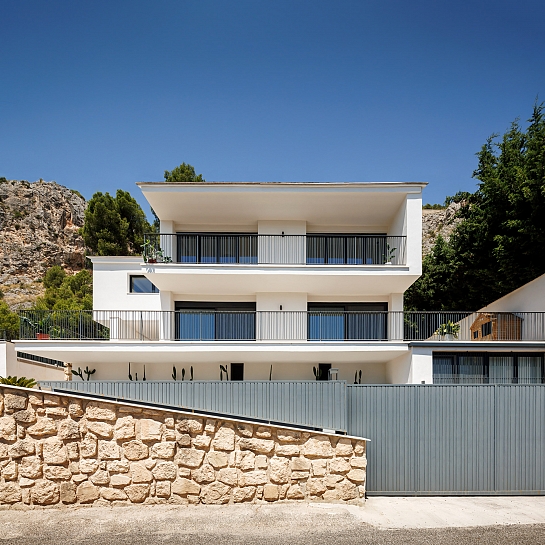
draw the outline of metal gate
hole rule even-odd
[[[368,449],[367,490],[369,495],[470,495],[545,494],[545,385],[348,385],[347,389],[348,417],[348,433],[369,438]]]

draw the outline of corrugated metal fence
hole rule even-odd
[[[103,396],[111,399],[144,402],[166,406],[186,408],[205,412],[308,427],[341,431],[346,431],[346,382],[341,381],[162,381],[79,381],[40,381],[41,385],[60,391],[68,391]]]
[[[371,439],[367,450],[368,461],[367,490],[369,495],[438,495],[545,494],[545,385],[400,385],[370,386],[348,385],[348,430],[350,434],[361,435]]]

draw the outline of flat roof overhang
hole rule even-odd
[[[312,182],[216,182],[194,183],[139,182],[138,185],[151,206],[159,217],[180,224],[203,225],[209,230],[215,225],[257,226],[257,221],[270,220],[305,220],[309,229],[314,225],[334,225],[338,227],[363,226],[388,227],[409,194],[420,195],[427,184],[422,182]]]
[[[408,352],[408,342],[391,342],[329,343],[325,342],[315,343],[213,342],[132,342],[98,341],[30,341],[14,341],[17,351],[60,360],[77,365],[93,364],[106,362],[114,364],[139,363],[151,364],[158,363],[180,364],[185,363],[194,364],[214,362],[219,364],[241,361],[248,363],[316,363],[322,361],[331,361],[337,364],[348,363],[385,363]]]
[[[403,293],[418,279],[419,275],[409,271],[408,266],[372,266],[364,267],[340,266],[268,266],[226,265],[142,264],[141,271],[159,290],[182,294],[197,293],[213,295],[245,295],[266,292],[303,292],[309,295],[324,295],[336,297],[363,295],[381,295],[393,293]]]

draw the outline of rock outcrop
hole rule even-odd
[[[446,240],[448,240],[455,228],[462,220],[456,217],[456,213],[462,208],[463,203],[451,203],[447,208],[440,210],[436,210],[422,209],[422,245],[423,257],[430,253],[438,235],[440,235]]]
[[[23,308],[31,305],[35,298],[43,293],[43,286],[39,281],[50,266],[61,265],[69,272],[77,272],[83,268],[85,251],[83,240],[78,231],[83,225],[86,200],[76,192],[53,182],[38,181],[33,183],[25,181],[6,181],[0,179],[0,287],[4,293],[6,302],[13,308]]]

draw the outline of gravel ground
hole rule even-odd
[[[280,504],[276,505],[218,507],[214,506],[158,506],[102,507],[58,509],[37,509],[25,511],[8,510],[0,511],[0,540],[1,544],[58,545],[86,544],[145,545],[181,544],[190,543],[194,545],[243,544],[295,544],[300,545],[313,544],[363,544],[384,545],[388,544],[501,545],[545,544],[545,524],[500,524],[493,526],[414,528],[389,528],[380,523],[371,524],[365,521],[367,506],[363,508],[322,504],[318,506]],[[384,501],[379,510],[387,510],[388,502]],[[417,502],[412,502],[408,509],[418,509]],[[391,511],[398,509],[398,504],[392,502]]]

